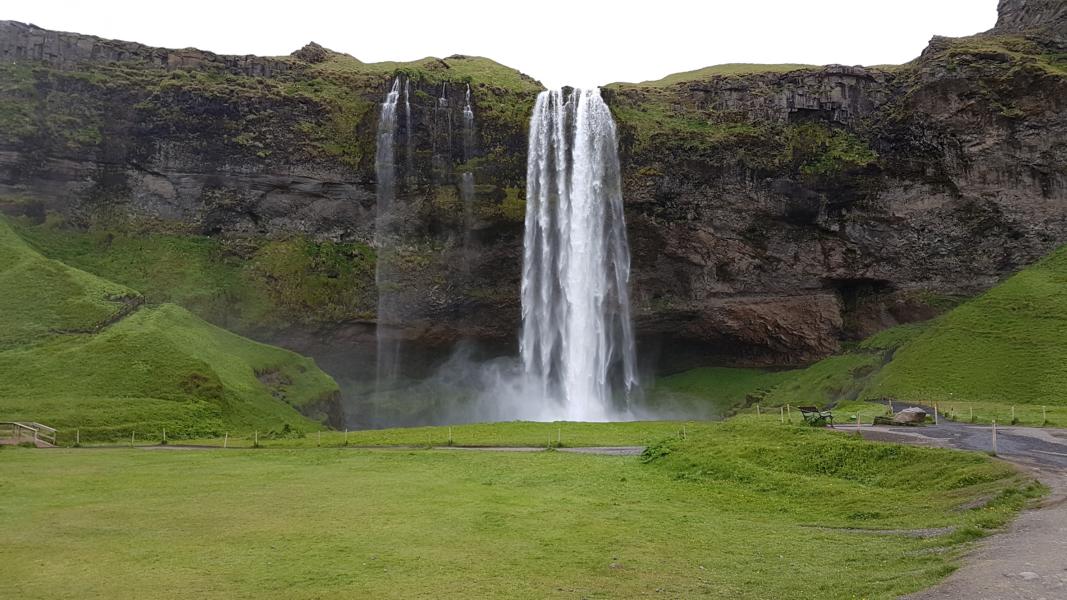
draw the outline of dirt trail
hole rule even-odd
[[[1031,467],[1036,477],[1051,488],[1052,492],[1037,509],[1024,511],[1004,532],[992,536],[966,558],[964,566],[939,585],[929,590],[909,596],[907,600],[1067,600],[1067,473]]]
[[[1051,492],[1038,507],[1025,511],[1004,531],[985,540],[965,558],[963,566],[940,584],[928,590],[907,596],[905,600],[1067,600],[1067,431],[1019,427],[1009,427],[998,431],[998,456],[1015,464],[1048,486]],[[862,434],[866,438],[988,452],[992,446],[991,428],[948,422],[935,427],[913,428],[863,428]]]

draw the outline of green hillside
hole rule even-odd
[[[232,429],[280,430],[286,424],[303,431],[320,427],[301,412],[322,420],[339,393],[336,384],[310,360],[287,351],[251,341],[211,325],[178,306],[167,304],[148,306],[138,292],[42,256],[27,245],[0,218],[0,374],[0,420],[19,419],[39,421],[65,429],[80,428],[83,439],[124,437],[137,430],[144,436],[158,435],[164,427],[174,436],[213,435]]]
[[[958,418],[982,422],[1015,420],[1028,424],[1055,424],[1067,421],[1067,291],[1067,246],[988,291],[930,322],[896,327],[882,332],[845,351],[803,369],[775,374],[771,380],[762,372],[730,369],[693,371],[680,376],[693,383],[686,391],[718,404],[725,392],[739,404],[754,393],[764,407],[809,405],[836,406],[842,413],[871,415],[880,411],[877,407],[864,407],[857,402],[886,400],[934,405]],[[669,390],[675,386],[678,376],[661,380]],[[738,382],[749,386],[739,390]]]
[[[979,402],[1067,405],[1067,250],[1066,246],[984,294],[946,314],[897,351],[892,361],[873,378],[869,394],[889,396],[911,401],[946,402],[962,399]]]

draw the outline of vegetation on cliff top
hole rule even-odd
[[[215,435],[232,427],[280,429],[287,423],[301,431],[318,427],[297,411],[302,410],[322,420],[338,392],[337,385],[310,360],[287,351],[248,340],[210,325],[174,304],[147,306],[139,293],[40,255],[26,244],[0,219],[0,356],[0,411],[9,419],[36,420],[66,429],[79,428],[86,439],[124,437],[134,431],[157,436],[165,427],[172,436]]]
[[[628,86],[653,87],[666,87],[678,84],[701,80],[716,76],[745,75],[763,73],[782,73],[799,70],[807,70],[821,68],[815,65],[801,64],[769,64],[747,63],[726,63],[683,72],[674,73],[657,80],[644,81],[636,84],[623,82],[612,83],[607,87],[624,87]]]

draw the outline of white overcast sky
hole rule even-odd
[[[898,64],[916,57],[933,35],[962,36],[986,30],[995,24],[997,0],[670,0],[595,2],[576,0],[436,0],[323,2],[319,0],[238,2],[194,0],[169,1],[83,0],[72,1],[36,0],[0,5],[0,18],[34,23],[44,28],[72,31],[166,47],[195,47],[225,54],[286,55],[311,40],[369,62],[464,54],[486,56],[527,73],[549,86],[599,84],[656,79],[671,73],[724,63]]]

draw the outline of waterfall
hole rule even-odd
[[[377,145],[375,162],[377,185],[377,206],[374,241],[377,252],[375,280],[378,291],[378,302],[376,327],[377,349],[377,385],[379,390],[394,381],[397,375],[399,360],[399,342],[390,328],[397,322],[395,303],[387,292],[396,277],[391,264],[391,252],[395,247],[396,228],[398,220],[394,204],[396,199],[396,159],[395,142],[397,130],[397,106],[400,93],[400,80],[398,76],[394,81],[382,104],[377,133]]]
[[[606,420],[627,415],[631,395],[637,391],[634,338],[629,303],[630,257],[625,227],[615,123],[597,88],[565,94],[561,89],[539,94],[531,120],[527,172],[527,197],[522,285],[522,329],[520,347],[523,372],[528,381],[540,386],[541,396],[559,407],[549,413],[568,420]]]
[[[465,104],[463,110],[463,129],[464,163],[473,158],[473,153],[475,140],[474,119],[474,113],[471,104],[471,92],[469,83],[466,88],[465,97]]]
[[[405,113],[405,119],[404,123],[405,129],[405,176],[409,182],[414,178],[413,165],[413,139],[414,133],[412,129],[411,114],[410,91],[410,78],[406,78],[404,85]]]
[[[463,206],[463,249],[462,270],[465,275],[469,275],[473,250],[472,237],[474,222],[475,181],[473,172],[467,171],[462,173],[460,181],[460,194]],[[466,88],[463,112],[463,159],[465,163],[473,158],[475,142],[474,113],[471,104],[471,94],[469,83]]]

